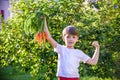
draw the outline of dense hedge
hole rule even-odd
[[[84,51],[84,52],[92,57],[94,50],[94,49],[91,45],[92,41],[97,40],[99,41],[101,47],[99,63],[95,66],[91,66],[86,64],[81,64],[80,69],[81,73],[80,71],[81,76],[87,76],[85,75],[92,76],[96,76],[104,78],[109,77],[115,77],[119,78],[118,72],[119,73],[120,71],[119,64],[120,66],[120,47],[119,49],[120,43],[120,11],[120,4],[117,0],[113,1],[108,5],[109,2],[103,0],[97,1],[99,2],[92,4],[94,3],[83,4],[83,0],[74,0],[58,1],[60,0],[55,1],[47,0],[45,1],[39,0],[36,2],[33,0],[27,1],[23,0],[19,0],[15,4],[11,4],[12,6],[12,11],[15,15],[4,24],[2,24],[2,31],[0,34],[0,66],[2,67],[10,65],[16,66],[16,68],[20,68],[22,70],[26,72],[30,72],[33,76],[35,80],[39,79],[42,80],[52,80],[55,78],[57,59],[57,55],[48,43],[49,47],[44,49],[37,44],[34,40],[34,34],[26,35],[23,29],[24,24],[23,24],[28,14],[34,13],[36,9],[40,8],[42,12],[46,14],[48,17],[47,19],[50,32],[53,38],[58,42],[62,44],[64,44],[61,38],[61,35],[62,29],[68,25],[74,25],[78,28],[80,36],[79,42],[77,43],[75,47],[80,49]],[[93,7],[92,8],[93,4],[97,9],[98,7],[99,11],[95,11]]]

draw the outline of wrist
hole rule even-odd
[[[96,50],[99,50],[101,48],[98,46],[97,45]]]

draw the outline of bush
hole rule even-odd
[[[92,57],[94,50],[92,46],[91,47],[91,42],[94,40],[98,40],[100,44],[101,48],[100,53],[100,57],[98,65],[94,66],[85,65],[81,64],[80,71],[81,69],[81,76],[89,75],[93,75],[104,78],[109,77],[113,77],[113,74],[116,73],[115,76],[117,76],[117,72],[120,68],[116,66],[114,66],[119,64],[119,57],[118,57],[120,49],[119,48],[120,44],[118,43],[119,39],[119,34],[120,30],[119,26],[120,22],[119,21],[120,17],[119,12],[119,8],[114,9],[113,6],[116,3],[113,1],[114,4],[110,4],[110,6],[108,9],[107,5],[107,1],[99,1],[98,3],[94,3],[100,8],[100,11],[96,12],[93,10],[92,5],[91,3],[86,6],[82,4],[84,2],[81,0],[80,2],[79,0],[73,1],[40,1],[36,2],[33,0],[28,1],[20,0],[15,3],[17,4],[12,4],[12,12],[14,13],[14,17],[11,18],[8,22],[4,24],[3,22],[2,27],[2,31],[0,35],[1,39],[0,40],[0,53],[1,51],[0,58],[0,66],[2,67],[12,65],[16,67],[16,68],[20,68],[22,71],[29,72],[32,74],[35,80],[52,80],[55,78],[56,68],[57,58],[57,54],[54,53],[53,50],[49,44],[49,48],[44,49],[37,44],[34,40],[34,35],[32,34],[26,35],[23,29],[24,23],[25,20],[28,14],[34,13],[34,10],[39,9],[48,16],[48,23],[51,34],[54,39],[58,42],[62,44],[64,43],[61,39],[61,33],[63,28],[68,25],[75,25],[78,29],[80,33],[80,39],[76,46],[75,47],[82,50],[86,53]]]

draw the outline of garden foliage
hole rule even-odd
[[[94,49],[91,45],[91,43],[95,40],[99,41],[100,45],[100,56],[98,64],[94,66],[83,64],[81,62],[80,71],[81,76],[96,76],[104,78],[109,77],[113,78],[113,76],[119,78],[120,68],[119,69],[120,63],[120,31],[120,4],[118,0],[98,0],[98,2],[94,3],[82,3],[85,1],[81,0],[29,0],[16,0],[16,3],[11,3],[12,8],[11,9],[14,15],[6,23],[2,23],[2,27],[0,35],[0,66],[2,67],[12,65],[16,67],[16,68],[20,68],[21,70],[26,72],[30,72],[34,79],[37,80],[52,80],[56,77],[57,55],[53,50],[49,44],[47,48],[42,49],[34,40],[34,34],[30,33],[29,34],[25,34],[24,27],[24,23],[28,15],[32,14],[36,11],[35,10],[39,9],[48,16],[47,20],[49,29],[52,36],[58,43],[63,44],[65,44],[64,43],[61,38],[62,29],[68,25],[73,25],[77,27],[79,31],[79,41],[75,47],[82,50],[87,54],[92,57],[94,50]],[[28,24],[30,23],[25,23]]]

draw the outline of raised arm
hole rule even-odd
[[[86,62],[87,64],[96,65],[98,61],[99,57],[99,51],[100,47],[98,41],[95,41],[91,44],[95,47],[95,51],[92,58],[91,58]]]
[[[54,48],[57,46],[57,43],[51,36],[47,26],[46,16],[44,16],[44,31],[45,31],[47,35],[47,39]]]

